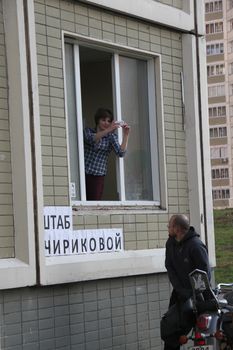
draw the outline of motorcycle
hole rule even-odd
[[[188,349],[193,350],[233,350],[233,283],[229,284],[223,283],[218,284],[214,290],[211,289],[210,284],[206,272],[197,269],[189,274],[193,295],[192,294],[193,311],[195,315],[195,323],[191,331],[190,335],[186,336],[186,335],[181,336],[179,341],[181,345],[186,344],[189,340],[193,340],[193,346]]]

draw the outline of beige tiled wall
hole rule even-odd
[[[11,163],[10,140],[8,105],[8,88],[7,77],[6,54],[5,41],[3,17],[2,1],[0,0],[0,258],[14,257],[14,234],[13,219],[12,196]]]
[[[167,237],[167,222],[170,215],[177,212],[188,213],[188,205],[187,176],[185,150],[185,137],[182,122],[182,114],[180,80],[180,73],[182,69],[182,52],[181,37],[179,33],[164,29],[155,25],[86,5],[71,1],[45,0],[35,0],[36,29],[39,81],[43,168],[44,201],[46,205],[69,205],[68,194],[68,178],[65,121],[64,98],[64,84],[61,33],[62,29],[89,37],[107,41],[157,53],[162,54],[162,72],[164,101],[165,137],[168,185],[168,194],[169,212],[165,214],[126,214],[118,215],[114,214],[90,215],[80,215],[77,210],[74,217],[74,224],[76,229],[89,228],[116,227],[123,227],[125,238],[125,249],[138,249],[163,247]]]

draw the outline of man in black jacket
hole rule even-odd
[[[165,265],[168,273],[169,279],[173,287],[172,294],[170,300],[169,308],[176,303],[180,304],[183,303],[192,296],[192,290],[189,278],[189,273],[196,269],[205,270],[210,280],[210,269],[209,265],[208,252],[206,247],[200,239],[194,228],[190,226],[188,218],[184,215],[175,215],[170,218],[168,226],[169,237],[166,243],[166,252]],[[175,340],[172,344],[165,341],[165,350],[172,350],[179,349],[179,346]]]

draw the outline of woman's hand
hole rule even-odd
[[[121,146],[121,150],[124,151],[126,151],[127,147],[129,134],[130,130],[130,126],[127,123],[123,122],[125,123],[121,126],[122,128],[123,134],[123,138]]]
[[[123,135],[128,136],[130,131],[130,126],[126,123],[125,123],[122,125]]]
[[[106,129],[107,133],[110,133],[114,131],[120,127],[119,123],[118,123],[114,121],[113,121],[110,126]]]

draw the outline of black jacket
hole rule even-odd
[[[189,279],[189,273],[195,269],[200,269],[206,271],[210,280],[210,271],[207,248],[200,239],[194,228],[190,227],[189,231],[187,232],[182,240],[178,242],[174,237],[169,237],[166,243],[166,255],[165,264],[168,274],[171,283],[178,297],[183,300],[189,298],[192,293],[191,285]]]

